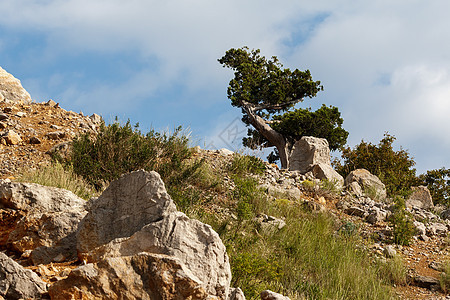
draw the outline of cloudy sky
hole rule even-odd
[[[173,128],[180,125],[191,130],[194,140],[204,148],[241,148],[239,141],[243,129],[238,120],[241,112],[230,105],[225,93],[232,73],[217,62],[227,49],[245,46],[259,48],[265,56],[277,55],[285,67],[310,70],[315,80],[320,80],[325,88],[316,98],[307,100],[298,107],[319,107],[323,103],[339,107],[344,119],[344,128],[350,132],[348,144],[353,146],[363,140],[377,144],[386,131],[398,138],[394,145],[405,148],[415,159],[418,172],[444,167],[450,168],[450,35],[450,2],[445,0],[348,1],[342,0],[305,1],[285,0],[272,1],[260,0],[167,0],[163,1],[145,0],[0,0],[0,65],[19,79],[37,103],[53,99],[66,109],[89,114],[96,112],[110,122],[114,117],[140,124],[143,131],[153,128],[160,130]]]

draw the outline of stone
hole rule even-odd
[[[50,132],[45,135],[48,139],[52,140],[56,140],[61,139],[66,137],[66,133],[62,131],[57,131],[53,132]]]
[[[48,263],[52,262],[54,257],[62,255],[67,258],[76,258],[76,237],[75,233],[79,222],[85,216],[87,212],[85,208],[86,201],[78,197],[69,191],[52,187],[48,187],[30,183],[21,183],[4,181],[0,181],[0,207],[23,212],[23,217],[14,225],[14,229],[9,234],[7,240],[7,244],[15,250],[22,253],[32,249],[31,256],[34,263]]]
[[[383,211],[377,207],[373,207],[373,208],[369,210],[369,214],[366,218],[366,221],[369,223],[374,225],[382,222],[386,219],[387,213],[384,211]]]
[[[4,113],[0,113],[0,121],[3,120],[7,120],[8,119],[8,115],[7,115]]]
[[[314,165],[320,164],[331,165],[330,158],[330,154],[329,145],[326,139],[313,137],[309,136],[304,136],[295,143],[293,147],[289,156],[289,170],[294,171],[300,171],[300,173],[304,174],[310,171]]]
[[[450,209],[448,209],[444,210],[441,214],[441,218],[445,220],[450,220]]]
[[[414,285],[424,288],[430,289],[434,287],[433,286],[439,285],[440,283],[438,279],[429,276],[425,276],[417,275],[413,278],[413,281]]]
[[[7,71],[0,67],[0,93],[2,100],[27,104],[31,103],[32,101],[30,94],[25,90],[21,84],[20,80],[16,79],[13,75],[9,74]]]
[[[43,299],[43,297],[47,292],[47,284],[39,278],[37,274],[30,270],[24,268],[6,255],[0,252],[0,295],[6,299]]]
[[[313,177],[322,180],[327,180],[335,184],[336,188],[340,190],[344,185],[344,178],[337,172],[330,166],[332,165],[321,163],[317,163],[319,164],[314,165],[311,170]]]
[[[265,290],[260,293],[261,300],[290,300],[290,298],[286,296],[282,295],[278,293],[273,292],[269,290]]]
[[[231,288],[230,291],[229,300],[246,300],[244,293],[243,293],[242,289],[238,288]]]
[[[356,190],[357,194],[362,193],[362,195],[368,197],[372,199],[381,201],[386,199],[386,190],[385,186],[378,177],[372,174],[368,171],[364,169],[356,169],[349,173],[345,180],[345,185],[350,193],[354,192]],[[355,188],[357,183],[361,189]]]
[[[29,144],[41,144],[41,140],[37,137],[34,137],[34,136],[29,139]]]
[[[218,153],[223,156],[227,156],[232,155],[236,152],[234,152],[225,148],[220,148],[222,149],[217,150],[217,154]]]
[[[167,193],[164,185],[158,173],[140,170],[124,175],[109,186],[98,199],[90,200],[90,210],[80,224],[77,239],[77,248],[80,259],[90,262],[96,262],[111,257],[132,256],[140,252],[144,252],[169,255],[178,258],[201,281],[206,292],[217,297],[226,297],[229,293],[229,286],[231,278],[230,267],[226,249],[217,233],[208,225],[189,218],[184,214],[177,211],[173,201]]]
[[[19,134],[18,134],[12,130],[8,130],[8,132],[3,137],[7,145],[15,145],[19,144],[22,140]]]
[[[392,245],[388,245],[384,248],[383,253],[384,254],[386,258],[393,258],[397,255],[397,251],[395,249]]]
[[[78,299],[105,299],[106,294],[108,299],[141,299],[146,300],[161,299],[165,300],[202,299],[207,299],[209,295],[202,287],[202,282],[178,259],[167,255],[144,253],[140,253],[132,256],[116,257],[107,258],[98,262],[81,266],[73,270],[66,279],[58,281],[48,289],[52,300],[74,299],[72,295],[77,295]]]
[[[417,221],[413,221],[413,226],[415,227],[415,231],[416,235],[423,236],[426,234],[426,228],[424,224],[424,223]]]
[[[426,186],[420,186],[416,187],[412,187],[413,192],[408,198],[406,202],[406,207],[409,208],[415,207],[416,208],[429,209],[433,208],[433,201],[430,192]]]
[[[362,218],[367,216],[367,212],[364,210],[358,207],[353,206],[344,210],[345,213],[349,215],[361,217]]]
[[[90,116],[89,115],[89,119],[95,124],[98,125],[102,123],[102,117],[99,115],[95,113]]]
[[[446,236],[448,231],[448,229],[446,225],[441,223],[429,223],[427,227],[427,231],[428,235],[433,236],[433,235],[442,236]]]
[[[51,99],[49,100],[44,104],[47,106],[54,107],[58,104],[56,102]]]
[[[259,223],[263,230],[269,230],[276,229],[280,230],[286,226],[286,224],[284,220],[263,214],[261,214],[256,217],[256,221]]]

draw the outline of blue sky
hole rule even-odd
[[[140,0],[43,0],[39,1],[19,0],[12,1],[0,0],[0,66],[20,79],[35,101],[40,102],[52,99],[60,103],[63,108],[87,114],[99,113],[109,122],[117,116],[122,120],[130,119],[132,123],[139,122],[144,132],[152,127],[159,130],[170,129],[180,125],[191,130],[193,139],[203,147],[225,147],[239,149],[243,128],[238,122],[240,111],[230,105],[225,92],[233,73],[216,62],[228,48],[246,46],[260,49],[265,56],[277,55],[286,68],[310,69],[314,79],[322,81],[325,90],[315,98],[306,100],[299,106],[316,108],[323,103],[338,106],[344,119],[344,128],[350,132],[348,143],[351,147],[363,140],[378,143],[386,131],[397,137],[396,145],[408,150],[415,159],[419,173],[444,166],[450,169],[450,17],[450,2],[443,0],[428,1],[408,0],[363,2],[327,0],[320,1],[212,0],[168,0],[164,1]]]

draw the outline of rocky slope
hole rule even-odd
[[[96,115],[89,117],[62,109],[56,102],[34,103],[17,81],[0,68],[1,89],[13,92],[0,92],[0,175],[4,180],[0,182],[0,252],[0,299],[40,298],[65,299],[86,299],[119,298],[124,290],[128,290],[127,299],[245,299],[240,290],[230,286],[230,269],[227,254],[220,239],[210,226],[189,218],[177,211],[158,174],[141,171],[126,175],[114,183],[99,197],[86,202],[67,191],[31,184],[17,183],[12,180],[26,170],[50,162],[49,150],[56,148],[64,149],[72,138],[81,133],[95,134],[102,119]],[[415,218],[416,235],[410,246],[393,246],[390,241],[391,228],[386,220],[392,210],[392,204],[387,200],[384,185],[374,176],[363,170],[356,171],[344,181],[329,168],[324,141],[310,140],[305,146],[302,172],[280,170],[274,165],[266,164],[265,174],[256,177],[261,185],[271,197],[300,202],[313,211],[327,212],[343,222],[356,224],[361,235],[366,238],[374,259],[385,259],[395,252],[403,257],[408,269],[409,284],[395,287],[395,291],[401,299],[450,299],[439,288],[437,283],[443,263],[449,259],[449,213],[433,206],[431,199],[422,189],[408,201],[409,210]],[[204,158],[215,173],[222,174],[224,187],[230,191],[234,189],[234,182],[223,171],[233,158],[228,151],[209,151],[198,149],[196,158]],[[231,213],[223,207],[227,197],[219,192],[207,208],[218,214]],[[283,220],[264,215],[257,220],[263,226],[274,226],[280,230],[285,225]],[[319,179],[335,179],[344,187],[344,192],[329,192]],[[261,299],[286,299],[282,296],[265,290],[261,295]]]

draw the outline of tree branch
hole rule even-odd
[[[290,106],[302,101],[303,99],[301,98],[299,99],[295,99],[284,103],[278,104],[267,104],[253,105],[253,107],[254,111],[258,111],[266,109],[267,110],[279,110],[284,109]],[[248,104],[252,105],[253,104],[247,103]]]

